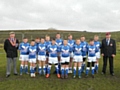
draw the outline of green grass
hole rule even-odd
[[[51,73],[51,77],[47,79],[43,76],[38,76],[35,78],[30,78],[30,76],[28,75],[18,76],[14,76],[12,72],[11,74],[12,75],[8,78],[5,77],[6,69],[6,61],[5,54],[3,50],[0,50],[0,90],[120,90],[120,59],[119,61],[120,55],[120,51],[115,58],[114,62],[114,66],[115,76],[111,76],[109,73],[109,70],[107,66],[107,75],[101,75],[102,62],[102,58],[101,57],[100,64],[99,73],[95,75],[95,76],[94,80],[89,74],[89,77],[87,78],[83,77],[86,75],[82,74],[82,79],[75,78],[77,79],[72,79],[72,74],[69,74],[69,78],[67,79],[57,79],[56,75],[52,74]],[[17,66],[18,72],[19,70],[19,66],[20,64],[18,60]],[[52,73],[54,70],[54,66],[52,69]]]

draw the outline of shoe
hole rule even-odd
[[[18,75],[18,73],[14,73],[14,75]]]
[[[25,73],[29,75],[29,72],[27,72]]]
[[[69,78],[68,77],[67,73],[65,76],[65,79]]]
[[[116,74],[112,73],[110,74],[113,76]]]
[[[10,77],[10,74],[8,74],[7,73],[6,78]]]
[[[46,78],[49,78],[50,75],[48,74],[47,73]]]
[[[57,77],[60,78],[60,74],[57,74]]]
[[[94,78],[94,74],[92,74],[92,78]]]
[[[82,76],[78,76],[79,80],[81,77]]]
[[[30,75],[31,79],[33,77],[33,73],[31,73]]]
[[[72,70],[69,70],[68,73],[72,73]]]
[[[64,79],[64,75],[61,75],[61,78]]]
[[[74,78],[76,78],[75,74],[73,77]]]
[[[98,74],[98,70],[95,70],[95,74]]]
[[[34,78],[36,76],[34,72],[33,75]]]
[[[89,75],[84,76],[87,78],[88,76]]]
[[[22,76],[22,73],[20,73],[20,76]]]

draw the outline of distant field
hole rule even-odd
[[[101,41],[104,37],[105,39],[105,33],[97,32],[96,33],[94,32],[78,31],[71,31],[57,30],[17,30],[13,32],[16,32],[16,36],[21,42],[22,40],[22,38],[25,37],[29,38],[29,40],[33,39],[37,37],[44,37],[46,35],[50,35],[51,37],[55,37],[55,34],[59,32],[61,35],[61,36],[63,39],[67,37],[69,35],[67,34],[72,34],[74,39],[79,38],[80,38],[81,35],[84,35],[85,36],[87,41],[91,38],[93,38],[94,35],[98,35],[100,38]],[[7,39],[8,37],[8,35],[10,31],[0,31],[0,43],[3,43],[6,37]],[[111,32],[112,36],[112,38],[113,38],[118,42],[120,42],[120,31],[118,32]]]
[[[56,75],[52,74],[51,73],[51,77],[47,79],[43,76],[38,76],[38,74],[36,78],[30,78],[30,76],[28,75],[18,76],[14,76],[13,74],[8,78],[5,77],[6,65],[6,60],[4,51],[1,48],[0,53],[0,90],[120,90],[120,53],[119,51],[116,57],[115,56],[114,64],[115,76],[111,76],[109,73],[109,69],[107,67],[107,75],[101,75],[102,62],[102,58],[101,57],[100,64],[99,73],[95,75],[95,78],[93,79],[90,74],[88,78],[85,78],[85,74],[82,74],[82,78],[80,79],[77,78],[75,79],[72,78],[72,74],[69,74],[69,78],[64,80],[60,79],[57,79]],[[19,64],[20,66],[19,60],[17,65],[18,73],[19,71]],[[52,67],[52,73],[54,70],[53,69]]]

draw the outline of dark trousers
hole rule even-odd
[[[106,73],[107,61],[109,58],[109,66],[110,74],[114,73],[113,68],[113,57],[111,56],[103,56],[103,68],[102,72],[105,73]]]

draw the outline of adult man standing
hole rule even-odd
[[[109,65],[110,73],[113,77],[114,76],[113,65],[113,60],[116,54],[116,44],[115,40],[111,39],[111,35],[108,31],[106,34],[106,38],[102,40],[101,51],[103,58],[103,65],[102,74],[105,74],[106,72],[107,63],[107,59],[109,59],[109,61],[110,67]]]
[[[13,62],[14,75],[18,75],[16,68],[16,64],[18,55],[17,51],[19,43],[19,42],[15,37],[15,33],[13,32],[11,32],[9,33],[10,37],[9,38],[5,40],[4,45],[4,49],[6,53],[7,61],[7,66],[6,77],[9,77],[11,72],[11,62]]]

